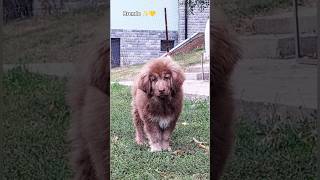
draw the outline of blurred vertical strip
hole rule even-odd
[[[3,120],[3,89],[2,91],[3,84],[2,86],[3,80],[3,35],[2,31],[3,25],[3,1],[1,0],[0,3],[0,24],[0,124],[0,142],[4,142],[2,138],[4,137],[1,132],[4,132],[2,128],[3,128],[2,124]],[[0,170],[0,175],[1,173],[0,179],[4,179],[2,176],[4,175],[3,170],[4,163],[1,163]],[[2,155],[4,154],[2,150],[5,149],[0,146],[0,159],[3,159]]]
[[[317,47],[318,51],[317,55],[318,59],[318,74],[317,79],[318,83],[317,88],[317,97],[318,105],[317,103],[318,115],[317,127],[318,131],[317,135],[318,149],[318,166],[317,170],[318,170],[317,178],[320,179],[320,164],[319,166],[320,158],[320,141],[319,137],[320,133],[320,1],[318,0],[317,3],[317,35],[318,33],[317,41],[318,39]]]

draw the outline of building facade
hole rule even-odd
[[[165,45],[166,36],[165,31],[165,20],[164,7],[167,11],[167,17],[168,39],[170,42],[171,47],[174,47],[197,32],[204,32],[206,23],[209,16],[209,7],[201,11],[197,8],[195,8],[193,14],[189,12],[187,16],[185,16],[185,8],[184,1],[178,0],[172,1],[148,0],[142,0],[133,4],[131,0],[111,0],[111,41],[112,67],[131,65],[144,63],[149,60],[161,56],[166,52]],[[185,31],[185,30],[187,30],[187,37]]]
[[[209,20],[210,12],[210,6],[207,6],[209,7],[203,9],[199,8],[194,8],[192,14],[188,8],[186,13],[186,11],[185,4],[186,0],[178,0],[178,4],[179,18],[178,23],[179,23],[178,27],[179,35],[179,43],[186,39],[187,38],[191,37],[194,33],[200,32],[204,32],[205,30],[206,25],[208,18]]]

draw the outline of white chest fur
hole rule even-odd
[[[159,122],[158,123],[161,129],[163,129],[167,128],[171,121],[172,121],[172,117],[169,116],[165,117],[157,116],[159,117],[154,117],[153,121],[155,122]]]

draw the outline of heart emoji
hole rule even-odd
[[[152,10],[150,12],[149,10],[149,15],[152,16],[154,16],[156,13],[156,11]]]

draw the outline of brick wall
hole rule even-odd
[[[182,53],[188,53],[195,49],[200,48],[204,48],[204,33],[201,32],[195,35],[195,36],[191,38],[186,42],[181,45],[182,46],[177,47],[171,51],[170,50],[170,55],[174,56],[175,55]]]
[[[184,1],[186,0],[179,0],[178,3],[178,17],[179,15],[178,22],[178,33],[179,31],[178,41],[179,43],[183,41],[184,39],[185,41],[185,11],[184,13],[185,8]]]
[[[189,37],[195,33],[200,32],[204,32],[205,30],[206,24],[209,17],[209,8],[204,9],[204,11],[202,12],[197,8],[196,8],[193,14],[188,15],[188,37]]]
[[[112,29],[110,37],[113,38],[120,38],[120,60],[121,66],[125,65],[140,64],[145,62],[153,58],[159,57],[165,52],[161,50],[161,40],[165,40],[165,31],[155,30],[130,30],[116,29]],[[178,37],[178,31],[169,31],[169,40],[175,40],[175,46],[177,45]]]
[[[201,13],[201,10],[196,7],[194,10],[193,14],[188,13],[187,21],[188,25],[187,32],[188,30],[188,38],[192,36],[195,33],[200,32],[204,32],[205,30],[206,23],[210,15],[210,8],[205,8]],[[179,42],[183,42],[181,41],[185,40],[185,6],[184,4],[185,0],[180,0],[178,1],[179,5],[178,4],[179,12],[179,23],[178,27],[179,37]]]

